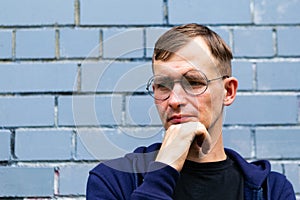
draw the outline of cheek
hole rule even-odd
[[[166,115],[164,115],[166,112],[167,107],[166,103],[162,102],[155,101],[155,104],[158,112],[161,119],[162,119],[166,118],[164,116]]]
[[[192,103],[191,105],[192,105],[195,112],[197,112],[199,121],[205,125],[205,127],[208,127],[211,121],[212,115],[212,102],[211,95],[207,93],[205,93],[200,96],[196,98],[195,99]]]
[[[192,102],[193,107],[201,113],[202,112],[209,111],[211,107],[211,102],[212,102],[210,97],[212,97],[208,94],[202,94],[202,95],[196,98],[194,98],[194,100]]]

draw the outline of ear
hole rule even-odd
[[[229,77],[224,80],[224,84],[225,94],[224,102],[223,102],[225,106],[229,106],[230,105],[234,102],[237,92],[238,85],[238,81],[237,79],[233,77]]]

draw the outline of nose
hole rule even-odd
[[[174,85],[169,97],[167,100],[170,107],[174,109],[178,109],[186,104],[186,95],[187,95],[185,91],[181,85],[180,82],[175,82]]]

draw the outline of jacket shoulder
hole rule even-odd
[[[271,197],[273,198],[271,199],[294,200],[296,199],[295,194],[293,187],[291,183],[286,177],[286,176],[282,174],[277,172],[271,171],[267,179],[268,189],[268,196]]]

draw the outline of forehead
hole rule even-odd
[[[183,74],[192,69],[196,69],[201,71],[208,76],[214,74],[219,74],[217,67],[216,61],[212,55],[207,45],[201,37],[197,37],[192,40],[185,46],[178,51],[174,53],[170,59],[166,61],[156,60],[153,61],[153,66],[154,74]]]

